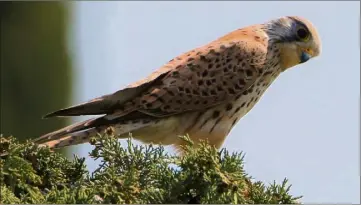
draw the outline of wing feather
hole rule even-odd
[[[139,97],[137,111],[156,117],[162,117],[176,114],[184,112],[206,109],[235,98],[247,90],[262,74],[265,65],[267,53],[267,49],[263,44],[246,40],[248,41],[228,42],[220,41],[191,51],[176,58],[169,64],[165,65],[174,67],[163,77],[158,85],[150,87],[143,95]]]
[[[131,85],[124,89],[118,91],[112,94],[103,96],[89,101],[85,103],[74,106],[56,111],[48,114],[42,118],[48,118],[58,116],[69,116],[92,115],[96,115],[109,114],[114,112],[114,110],[120,110],[121,114],[118,111],[118,116],[123,116],[135,110],[131,107],[125,110],[123,105],[127,102],[134,99],[138,95],[153,85],[166,74],[166,70],[162,73],[158,72],[151,75],[149,79],[141,83],[137,82]]]

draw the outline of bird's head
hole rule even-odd
[[[303,63],[314,57],[318,56],[321,51],[321,43],[319,35],[316,29],[311,22],[306,19],[300,17],[292,16],[288,16],[277,19],[271,21],[265,24],[266,32],[268,35],[270,44],[274,43],[278,44],[280,50],[281,66],[283,70],[285,70],[296,65]]]

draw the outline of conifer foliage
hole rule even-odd
[[[196,148],[188,137],[181,137],[185,142],[184,155],[168,155],[162,146],[144,145],[133,145],[131,138],[127,140],[127,147],[122,146],[110,130],[107,134],[93,138],[91,142],[95,147],[89,154],[91,158],[101,160],[100,166],[93,172],[89,173],[85,164],[85,159],[76,157],[71,160],[56,152],[51,152],[48,148],[40,147],[29,142],[20,144],[14,137],[1,137],[0,152],[8,152],[9,154],[0,158],[1,174],[0,178],[1,186],[1,195],[0,203],[4,204],[21,203],[74,203],[78,204],[82,203],[91,204],[96,203],[145,204],[182,203],[242,204],[286,204],[299,203],[299,197],[292,197],[289,192],[290,188],[286,179],[280,184],[274,183],[267,185],[259,181],[254,181],[245,171],[243,167],[244,154],[240,153],[229,153],[226,149],[218,150],[204,142]]]

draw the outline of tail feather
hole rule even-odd
[[[92,129],[85,130],[77,133],[73,133],[67,136],[64,136],[58,139],[52,140],[42,143],[40,144],[48,147],[51,149],[56,149],[74,145],[76,145],[84,143],[89,142],[91,138],[95,136],[101,130],[96,128],[90,128]]]
[[[89,141],[91,137],[95,136],[98,133],[103,133],[109,126],[113,126],[115,130],[114,134],[118,137],[127,137],[129,132],[132,132],[147,126],[153,125],[157,121],[146,119],[138,120],[138,119],[123,121],[108,120],[103,117],[84,121],[44,135],[34,140],[33,142],[39,144],[47,146],[50,148],[58,148],[85,143]]]
[[[52,140],[56,140],[60,138],[65,135],[80,131],[85,130],[96,127],[106,124],[107,119],[106,121],[103,117],[99,118],[95,118],[91,119],[68,126],[50,133],[44,135],[40,137],[33,140],[33,142],[41,144],[42,143]]]

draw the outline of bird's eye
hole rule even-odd
[[[297,35],[299,39],[303,41],[307,41],[308,40],[310,36],[308,31],[307,30],[303,28],[299,28],[297,31]]]

